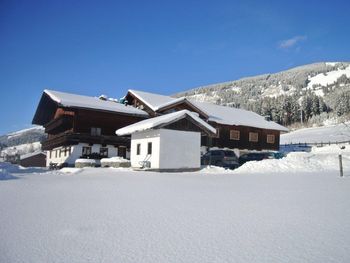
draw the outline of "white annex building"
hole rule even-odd
[[[215,135],[216,130],[202,119],[195,113],[185,110],[171,113],[139,122],[117,130],[116,134],[120,136],[131,135],[131,166],[134,168],[146,168],[152,170],[166,171],[183,170],[196,170],[200,168],[200,154],[201,134]]]

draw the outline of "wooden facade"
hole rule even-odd
[[[120,137],[115,134],[116,130],[147,118],[146,114],[143,116],[134,114],[120,113],[95,109],[72,107],[65,107],[52,100],[48,94],[44,93],[41,99],[33,120],[33,124],[43,125],[48,136],[47,140],[42,143],[42,150],[50,150],[62,146],[67,146],[82,143],[108,145],[113,145],[117,147],[124,147],[125,151],[130,148],[130,137]],[[249,150],[279,150],[280,131],[243,126],[226,125],[211,121],[209,121],[209,116],[204,112],[186,99],[178,100],[159,108],[155,111],[140,98],[129,92],[126,96],[127,103],[148,113],[149,117],[153,117],[185,109],[198,113],[199,117],[206,121],[212,126],[217,129],[217,134],[214,136],[202,134],[201,146]],[[163,128],[193,131],[200,131],[200,128],[192,123],[191,120],[182,120]]]
[[[122,146],[130,148],[130,137],[120,137],[115,134],[115,130],[140,121],[146,118],[146,116],[142,116],[124,113],[112,112],[95,109],[64,107],[59,105],[48,97],[44,92],[33,120],[33,124],[43,125],[47,134],[48,132],[48,138],[42,142],[42,150],[51,150],[57,147],[73,145],[81,143]]]
[[[252,150],[279,150],[280,131],[263,129],[243,126],[225,125],[210,122],[208,123],[217,129],[217,136],[209,138],[208,136],[202,136],[202,146],[214,147],[225,148],[232,148]],[[235,139],[230,136],[231,131],[239,131],[239,139],[235,138]],[[250,133],[257,133],[257,141],[251,141],[249,137]],[[267,140],[268,135],[273,135],[274,139],[272,143]]]
[[[225,125],[210,121],[208,121],[209,116],[186,100],[176,103],[167,105],[166,107],[161,108],[155,112],[140,99],[133,94],[129,92],[126,97],[129,104],[144,110],[152,116],[155,116],[185,109],[198,113],[200,117],[208,122],[212,126],[217,129],[217,136],[202,136],[201,145],[209,147],[230,148],[235,149],[233,148],[252,150],[279,150],[280,131],[276,130],[272,130],[243,126]],[[229,137],[232,130],[239,132],[240,138],[235,140]],[[257,133],[257,141],[253,141],[249,140],[249,133]],[[171,126],[170,129],[176,129],[183,130],[183,123],[176,123],[176,127]],[[268,141],[268,137],[274,138],[273,142]],[[196,130],[192,127],[188,127],[188,130]]]

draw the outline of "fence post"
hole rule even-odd
[[[340,177],[343,177],[343,169],[342,160],[342,156],[343,155],[339,154],[339,163],[340,173]]]

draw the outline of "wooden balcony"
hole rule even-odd
[[[73,116],[69,115],[63,115],[59,117],[50,121],[50,122],[45,125],[45,132],[51,134],[58,134],[71,129],[73,128]]]
[[[58,134],[52,135],[51,133],[46,140],[42,142],[42,150],[51,150],[56,147],[74,145],[81,143],[97,144],[106,145],[123,146],[130,147],[130,137],[109,136],[103,135],[97,136],[93,136],[89,134],[78,133],[74,133],[69,131],[70,132],[65,132]]]

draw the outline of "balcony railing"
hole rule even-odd
[[[99,144],[103,145],[126,146],[130,146],[130,137],[125,137],[113,136],[107,135],[93,136],[89,134],[79,133],[74,133],[69,131],[54,135],[50,135],[48,139],[42,142],[42,150],[50,150],[57,147],[64,146],[75,145],[79,143]]]
[[[61,133],[70,129],[73,128],[73,116],[69,115],[64,115],[52,120],[48,123],[45,126],[45,132],[51,134],[56,134]]]

